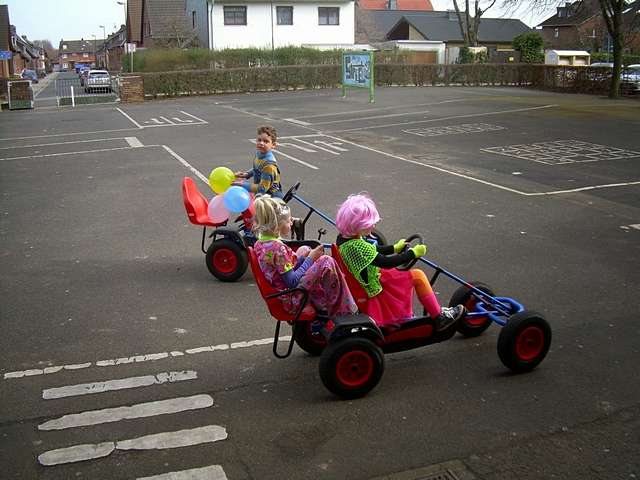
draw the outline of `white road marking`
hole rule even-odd
[[[559,105],[553,104],[541,106],[507,110],[501,111],[485,112],[473,114],[460,115],[421,120],[390,124],[376,125],[364,127],[358,127],[349,129],[329,131],[324,133],[325,135],[328,133],[339,133],[363,130],[386,128],[394,126],[401,126],[415,124],[435,122],[454,119],[467,118],[513,113],[530,111],[556,107]]]
[[[318,145],[319,141],[314,141],[314,143],[308,142],[304,140],[298,139],[296,140],[300,142],[314,147],[334,155],[340,155],[340,153],[329,149],[320,145]]]
[[[153,385],[197,379],[197,372],[190,370],[186,371],[178,371],[164,372],[154,375],[149,375],[97,382],[81,384],[45,389],[42,394],[43,399],[57,399],[67,397],[101,393],[110,391],[142,387]]]
[[[135,148],[139,148],[145,146],[135,137],[125,137],[125,141],[129,144],[130,147]]]
[[[93,365],[97,367],[104,367],[135,363],[140,363],[182,356],[186,354],[195,354],[229,350],[234,349],[247,348],[256,346],[269,345],[273,343],[273,338],[266,338],[256,340],[237,342],[229,344],[223,344],[186,349],[184,352],[175,350],[173,351],[142,355],[138,355],[98,361],[94,363],[90,362],[79,364],[75,364],[47,367],[43,369],[31,369],[4,373],[3,380],[15,379],[39,375],[47,375],[57,373],[66,370],[73,370],[87,368]],[[289,336],[281,336],[280,341],[287,341],[292,338]]]
[[[290,159],[291,160],[308,167],[315,170],[318,170],[318,167],[315,166],[302,160],[296,158],[290,155],[284,153],[278,150],[275,151],[280,155]]]
[[[317,151],[309,148],[304,147],[295,143],[285,142],[278,142],[278,146],[281,147],[285,147],[296,148],[303,151],[307,153],[317,153]]]
[[[102,141],[121,140],[128,137],[111,137],[109,138],[104,138],[87,140],[83,140],[63,142],[58,142],[41,144],[23,145],[17,145],[6,147],[0,147],[0,150],[4,150],[26,148],[52,146],[72,144],[98,142]]]
[[[130,116],[121,109],[120,108],[116,108],[117,112],[118,111],[140,129],[145,128],[137,122]]]
[[[194,167],[170,148],[165,145],[161,145],[165,150],[193,173],[203,182],[208,185],[208,178],[200,172]]]
[[[563,190],[543,192],[525,192],[463,174],[425,163],[409,159],[393,154],[355,143],[335,136],[324,134],[327,137],[368,150],[378,153],[382,155],[397,159],[404,162],[423,166],[438,171],[462,178],[513,193],[525,196],[538,196],[553,195],[573,193],[597,189],[611,188],[625,186],[640,185],[640,181],[636,181],[612,184],[588,186],[567,190]]]
[[[173,125],[177,125],[176,124],[167,118],[163,116],[160,116],[161,119],[165,121],[169,124]]]
[[[209,466],[187,470],[166,473],[149,477],[140,477],[136,480],[228,480],[228,479],[224,471],[220,465],[213,465]]]
[[[18,137],[0,138],[0,142],[3,141],[26,140],[38,138],[60,137],[84,135],[103,133],[120,132],[125,131],[138,130],[133,128],[122,128],[120,129],[111,129],[96,131],[82,132],[62,133],[56,134],[38,135],[32,136]]]
[[[423,111],[411,112],[404,112],[391,114],[370,116],[368,117],[359,117],[355,120],[359,121],[364,120],[368,120],[384,118],[398,117],[402,116],[419,115],[425,114],[430,112],[428,109]],[[320,122],[316,122],[312,124],[313,126],[331,124],[335,123],[352,122],[354,121],[354,118],[347,118],[349,119],[333,120]]]
[[[630,229],[640,230],[640,224],[631,224],[629,225],[624,225],[619,227],[622,229],[628,231],[632,230]]]
[[[41,465],[47,466],[84,461],[105,457],[117,450],[141,450],[177,448],[225,440],[228,436],[225,428],[217,425],[211,425],[171,432],[166,432],[120,441],[103,442],[98,444],[89,444],[79,445],[48,451],[38,456],[38,460]]]
[[[128,406],[89,411],[76,414],[70,414],[42,423],[37,428],[42,431],[57,430],[107,423],[111,423],[126,419],[141,418],[174,413],[198,409],[207,408],[213,405],[213,400],[211,396],[202,394],[188,397],[182,397],[159,401],[149,402]]]
[[[29,159],[42,158],[81,154],[94,153],[131,149],[133,147],[127,146],[125,147],[119,147],[90,150],[67,152],[56,153],[48,154],[44,154],[25,156],[12,157],[0,158],[0,161],[9,161],[14,160]]]
[[[179,111],[182,113],[202,123],[203,124],[207,124],[208,122],[193,115],[189,113],[184,111]]]
[[[229,105],[219,105],[223,108],[228,109],[244,114],[252,116],[269,121],[273,121],[275,120],[270,117],[265,115],[252,113]]]
[[[286,118],[282,120],[284,120],[289,122],[292,123],[304,126],[308,126],[311,125],[310,123],[299,120],[292,118]]]
[[[181,119],[177,117],[172,117],[172,121],[173,120],[177,122],[184,123],[193,123],[193,120],[189,119]]]

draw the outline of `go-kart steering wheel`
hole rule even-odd
[[[284,194],[283,199],[284,202],[287,203],[293,198],[293,196],[297,191],[302,182],[299,181],[296,183]]]
[[[416,245],[423,243],[423,237],[419,234],[413,234],[405,239],[406,243],[403,251],[406,251],[411,243],[415,240],[417,240]],[[414,258],[403,264],[395,268],[403,271],[411,269],[417,262],[419,258]]]

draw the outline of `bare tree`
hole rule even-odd
[[[54,48],[50,40],[46,39],[44,40],[34,40],[32,43],[36,46],[42,48],[46,51],[48,58],[53,59],[57,57],[57,49]]]
[[[170,18],[165,26],[167,31],[166,36],[161,41],[157,42],[167,47],[172,47],[182,49],[197,46],[198,41],[196,32],[194,30],[187,27],[183,19]]]
[[[490,0],[485,8],[480,7],[481,0],[473,0],[473,16],[471,15],[470,6],[470,0],[465,0],[465,10],[461,11],[457,0],[453,0],[454,6],[464,43],[465,47],[473,47],[478,46],[478,32],[480,24],[481,16],[495,4],[497,0]]]

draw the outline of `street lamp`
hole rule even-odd
[[[124,9],[125,18],[124,23],[125,26],[127,23],[127,10],[126,1],[117,1],[116,3],[120,5],[123,5]]]
[[[104,25],[100,25],[99,27],[102,28],[103,32],[103,42],[102,49],[105,51],[104,56],[103,67],[108,70],[108,59],[107,55],[106,34],[106,30]]]
[[[92,36],[94,40],[94,62],[96,68],[97,66],[97,38],[95,34],[92,34]]]

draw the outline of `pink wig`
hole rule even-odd
[[[381,220],[374,202],[368,195],[364,193],[350,195],[347,200],[339,207],[336,218],[336,225],[339,232],[343,237],[355,237],[362,231],[371,228]]]

